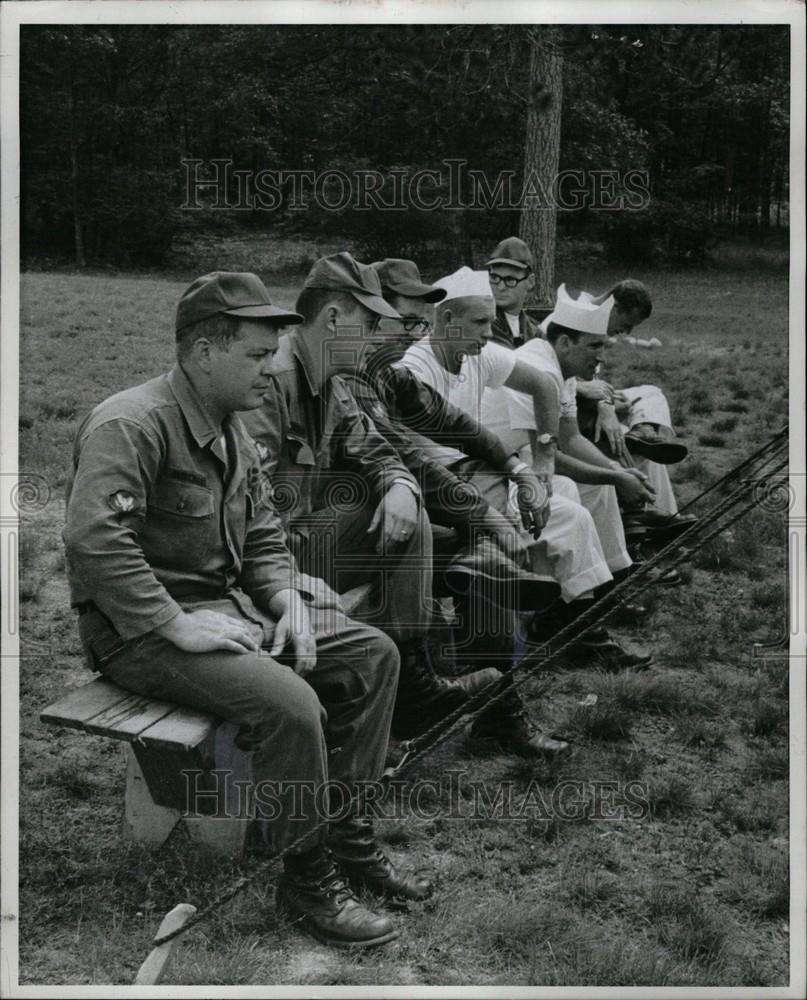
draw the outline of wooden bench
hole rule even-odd
[[[193,709],[131,693],[100,677],[74,690],[39,713],[42,723],[78,730],[128,743],[123,829],[126,836],[158,847],[181,822],[191,839],[219,853],[239,857],[243,851],[250,821],[251,755],[238,749],[234,743],[239,727]],[[362,585],[341,596],[346,613],[360,618],[366,607],[370,586]],[[189,811],[189,794],[200,811]]]

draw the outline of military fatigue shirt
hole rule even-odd
[[[214,426],[186,375],[178,365],[169,373],[108,398],[91,412],[78,431],[67,490],[67,519],[64,534],[72,605],[91,603],[107,616],[124,639],[134,638],[167,623],[182,610],[180,603],[236,595],[242,590],[265,610],[272,595],[298,583],[297,566],[287,547],[282,524],[263,490],[258,452],[235,415],[225,418],[221,429]]]
[[[430,517],[438,523],[459,527],[466,525],[469,519],[483,516],[490,507],[472,485],[461,480],[428,453],[432,440],[458,448],[467,455],[486,463],[494,471],[501,471],[510,454],[497,438],[460,409],[455,407],[403,366],[386,366],[371,378],[367,373],[345,378],[357,401],[396,450],[420,484],[425,496]]]
[[[320,392],[309,370],[310,362],[295,332],[283,336],[273,366],[277,394],[267,394],[263,408],[240,414],[247,430],[253,437],[271,481],[275,501],[287,524],[292,520],[299,522],[312,512],[329,508],[348,499],[357,507],[363,502],[379,502],[395,481],[404,481],[419,498],[419,487],[400,457],[357,403],[344,379],[337,375],[330,377]]]

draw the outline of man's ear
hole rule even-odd
[[[193,344],[191,348],[191,358],[198,366],[203,371],[209,374],[212,368],[213,362],[211,354],[212,343],[207,337],[199,337]]]
[[[336,328],[340,313],[338,306],[333,303],[331,303],[325,306],[325,313],[326,325],[328,329],[334,331]]]
[[[555,347],[556,353],[566,352],[571,342],[570,338],[567,334],[563,333],[555,340]]]
[[[536,277],[534,272],[531,272],[526,281],[526,286],[527,290],[532,290],[535,285],[535,279]]]

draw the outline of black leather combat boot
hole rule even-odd
[[[571,749],[567,742],[554,739],[539,731],[532,721],[518,691],[509,686],[504,697],[475,719],[470,732],[470,743],[481,748],[491,744],[522,757],[538,757],[553,758],[565,756]]]
[[[420,735],[453,710],[466,704],[479,692],[501,678],[500,672],[494,668],[478,670],[460,677],[440,677],[434,672],[427,643],[419,641],[400,646],[401,662],[399,681],[392,725],[393,735],[400,740]]]
[[[302,855],[287,855],[284,860],[284,871],[279,880],[276,893],[276,907],[280,915],[298,925],[322,943],[338,947],[367,947],[386,943],[398,937],[399,933],[387,916],[375,914],[359,903],[328,850],[322,845]]]
[[[633,654],[623,648],[602,626],[581,631],[562,655],[569,660],[611,671],[629,668],[644,670],[653,660],[652,654]],[[569,605],[559,602],[546,614],[533,619],[529,631],[530,641],[534,643],[551,643],[557,633],[574,622],[575,618],[585,610],[589,602],[576,601]]]
[[[350,816],[331,825],[329,844],[332,854],[354,888],[365,888],[382,897],[420,901],[431,897],[433,890],[433,884],[427,879],[398,871],[379,846],[375,838],[372,822],[369,818]]]

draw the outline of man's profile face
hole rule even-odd
[[[461,353],[472,356],[478,355],[492,337],[492,323],[495,317],[495,304],[492,298],[480,296],[470,296],[463,298],[453,299],[449,304],[450,317],[443,323],[442,338],[456,355]]]
[[[575,343],[570,337],[564,335],[559,339],[557,352],[564,378],[575,377],[588,380],[594,377],[597,367],[603,358],[606,336],[580,333]]]
[[[373,366],[383,363],[392,364],[400,360],[411,345],[421,339],[431,328],[432,307],[422,299],[399,295],[391,295],[388,300],[390,305],[401,315],[400,320],[387,317],[380,318],[372,336],[368,338],[369,350],[365,350],[364,358],[368,359],[371,355]]]
[[[515,314],[521,311],[528,295],[534,285],[535,279],[534,274],[529,270],[522,267],[500,263],[495,263],[488,268],[493,294],[497,307],[509,313]],[[518,282],[508,288],[508,282]]]
[[[610,335],[626,334],[630,333],[633,328],[637,326],[643,321],[644,317],[638,308],[621,310],[619,306],[614,304],[609,318],[608,331]]]
[[[281,325],[254,319],[244,319],[239,322],[237,335],[224,350],[214,343],[210,344],[210,386],[216,400],[222,409],[228,412],[254,409],[262,405],[265,392],[269,388],[273,359],[278,347],[279,335],[285,330]]]

